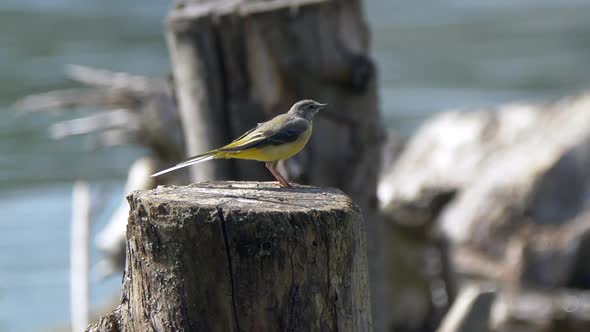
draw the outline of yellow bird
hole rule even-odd
[[[298,153],[306,144],[312,133],[312,120],[316,113],[325,108],[328,104],[322,104],[312,100],[303,100],[294,104],[288,112],[263,123],[245,133],[232,142],[220,148],[206,152],[190,158],[183,162],[154,174],[151,176],[156,176],[201,162],[213,159],[228,159],[232,158],[263,161],[268,169],[278,181],[280,187],[290,187],[289,182],[275,169],[278,161],[287,159]]]

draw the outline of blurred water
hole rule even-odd
[[[69,62],[162,77],[169,69],[161,22],[168,9],[167,1],[112,0],[90,1],[62,0],[3,0],[0,4],[0,164],[0,310],[0,331],[35,331],[66,323],[68,319],[68,250],[71,184],[77,178],[87,179],[96,184],[108,183],[120,193],[127,166],[142,152],[131,148],[95,150],[83,138],[57,142],[48,140],[46,128],[58,118],[69,118],[69,114],[53,115],[17,116],[10,106],[17,97],[30,93],[73,86],[63,76],[63,66]],[[435,2],[419,1],[367,0],[366,11],[372,28],[374,56],[379,65],[383,116],[387,127],[407,134],[428,116],[443,109],[484,106],[515,100],[541,100],[574,93],[589,87],[590,41],[590,1],[471,1],[447,0]],[[94,305],[98,305],[111,290],[117,289],[120,280],[116,277],[107,282],[95,285]],[[113,207],[111,203],[99,217],[99,223],[104,223]]]
[[[373,30],[374,53],[380,65],[383,108],[388,125],[407,133],[426,116],[442,109],[484,106],[515,100],[541,100],[574,93],[589,87],[590,79],[586,69],[590,61],[590,1],[470,1],[450,0],[433,2],[422,1],[367,1],[368,14]]]
[[[69,118],[72,114],[24,115],[15,116],[15,110],[10,106],[16,98],[25,94],[74,86],[63,78],[63,65],[74,63],[158,76],[164,76],[169,67],[162,29],[162,20],[168,8],[167,2],[154,2],[110,0],[92,1],[60,0],[1,0],[0,5],[0,132],[0,250],[0,331],[39,331],[67,325],[69,318],[69,237],[70,201],[72,181],[78,178],[87,179],[96,186],[108,184],[117,193],[99,216],[95,230],[104,224],[123,191],[122,183],[128,166],[142,152],[131,148],[104,150],[93,149],[88,139],[74,139],[58,142],[49,140],[46,129],[54,120]],[[112,296],[120,286],[120,275],[92,285],[94,307],[99,306]],[[94,250],[91,261],[96,262],[98,257]]]

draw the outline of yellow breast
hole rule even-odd
[[[279,145],[270,145],[259,148],[254,148],[242,151],[225,156],[227,158],[233,158],[253,160],[268,162],[283,160],[287,159],[298,153],[305,146],[312,134],[312,126],[308,126],[310,127],[295,141]]]

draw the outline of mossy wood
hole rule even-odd
[[[127,260],[121,303],[117,309],[90,327],[88,331],[371,331],[371,323],[365,238],[360,211],[350,198],[338,190],[300,186],[282,189],[272,182],[220,182],[216,183],[202,183],[184,187],[160,187],[154,190],[133,192],[128,198],[131,208],[128,226]]]

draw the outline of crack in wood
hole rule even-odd
[[[290,291],[293,292],[290,296],[291,297],[290,302],[290,309],[289,307],[290,314],[288,326],[288,330],[292,325],[294,320],[294,316],[295,310],[294,310],[296,298],[295,287],[295,273],[294,269],[293,256],[297,247],[297,236],[296,232],[297,228],[294,224],[291,216],[289,216],[288,220],[293,230],[295,236],[293,238],[295,244],[291,251],[288,243],[289,257],[291,269]]]
[[[227,258],[229,274],[231,290],[232,309],[236,326],[238,332],[241,331],[240,329],[237,311],[237,305],[236,305],[234,280],[232,263],[230,249],[230,244],[228,240],[227,232],[224,215],[223,214],[223,209],[219,206],[215,209],[217,209],[218,215],[220,222],[223,235],[225,249]]]

